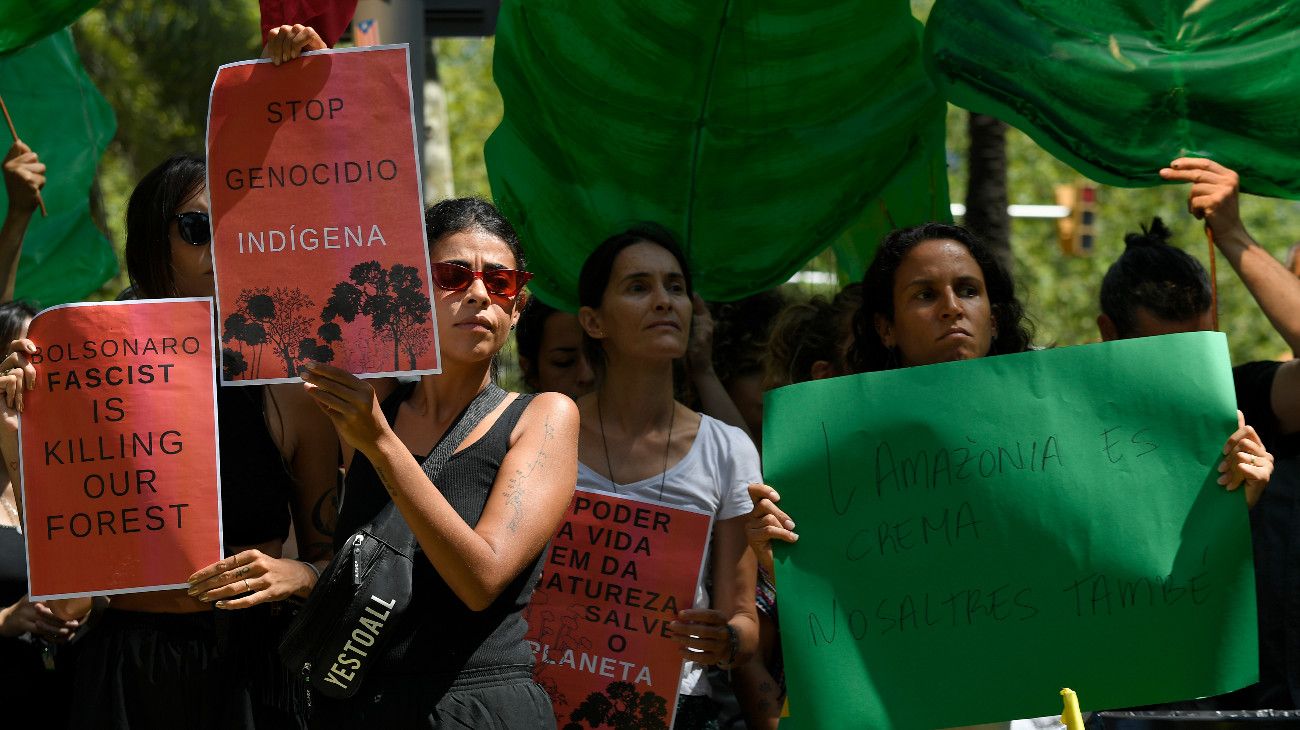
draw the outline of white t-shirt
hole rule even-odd
[[[753,442],[742,430],[703,414],[697,435],[688,453],[665,472],[628,484],[614,485],[611,481],[580,462],[578,466],[577,486],[584,489],[609,492],[673,506],[692,508],[713,515],[715,523],[747,514],[753,509],[747,488],[750,483],[762,482],[759,456]],[[707,695],[710,689],[701,665],[688,661],[679,688],[679,694]],[[711,560],[706,556],[702,573],[696,588],[694,608],[710,608],[710,598],[706,589]],[[618,472],[617,461],[613,471]]]

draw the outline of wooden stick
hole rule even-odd
[[[1209,274],[1211,287],[1212,301],[1212,317],[1213,327],[1215,331],[1220,331],[1219,320],[1219,314],[1217,302],[1217,282],[1216,259],[1216,247],[1213,232],[1208,223],[1204,228],[1208,243],[1209,249]]]
[[[15,142],[18,141],[18,136],[10,115],[4,102],[2,97],[0,97],[0,109],[3,113],[3,115]]]
[[[19,138],[9,113],[2,97],[0,97],[0,112],[2,112],[13,138],[14,142],[18,142]],[[42,217],[48,217],[48,213],[39,191],[36,192],[37,198]]]

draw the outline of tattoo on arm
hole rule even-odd
[[[311,510],[311,518],[314,529],[322,535],[332,537],[337,520],[341,484],[333,488],[326,491],[317,501]]]
[[[524,483],[545,461],[547,454],[546,448],[554,436],[554,428],[548,414],[543,425],[544,431],[543,442],[535,457],[526,470],[518,469],[510,479],[505,494],[507,502],[512,508],[513,514],[506,528],[512,533],[516,532],[523,515],[523,508],[522,497],[524,489]]]

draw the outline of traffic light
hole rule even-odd
[[[1057,220],[1058,243],[1063,254],[1073,256],[1081,256],[1091,254],[1094,246],[1094,236],[1096,189],[1093,185],[1080,184],[1074,185],[1064,184],[1055,186],[1055,195],[1057,204],[1070,210],[1068,215]]]

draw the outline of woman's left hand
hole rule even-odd
[[[204,568],[190,576],[188,595],[205,602],[216,602],[216,607],[224,609],[241,609],[267,602],[284,600],[294,595],[306,595],[315,584],[316,574],[312,568],[298,560],[271,557],[256,549],[243,551]]]
[[[1252,507],[1257,503],[1271,476],[1274,464],[1274,457],[1265,448],[1254,428],[1245,424],[1243,413],[1238,409],[1238,427],[1228,439],[1223,450],[1225,457],[1218,466],[1221,475],[1218,479],[1219,484],[1225,486],[1228,491],[1233,491],[1243,484],[1246,488],[1246,498],[1248,506]]]
[[[367,447],[376,444],[387,428],[387,423],[371,384],[339,368],[320,363],[308,363],[300,374],[308,392],[331,420],[342,439],[355,449],[364,453]]]
[[[299,57],[303,51],[321,50],[329,48],[313,28],[299,24],[283,25],[269,30],[263,54],[263,58],[268,58],[276,65]]]
[[[677,620],[670,623],[668,627],[673,639],[679,643],[680,656],[684,659],[706,665],[716,665],[734,658],[732,637],[732,631],[728,629],[728,618],[719,611],[712,609],[686,609],[679,611]]]

